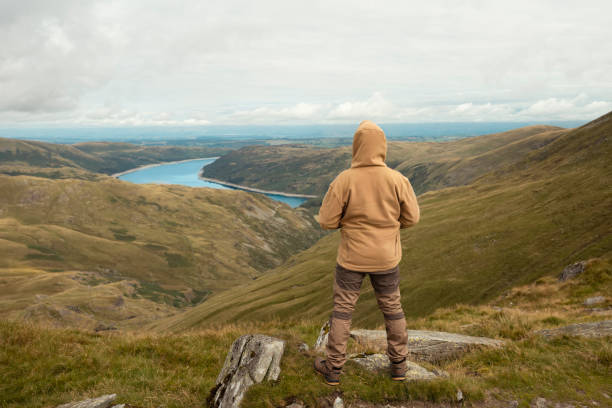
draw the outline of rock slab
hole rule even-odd
[[[574,324],[553,329],[539,330],[537,333],[547,338],[563,335],[571,336],[590,337],[603,337],[612,335],[612,320],[603,321],[590,323],[584,323]]]
[[[585,260],[575,263],[564,268],[562,272],[558,277],[558,281],[563,282],[573,278],[579,275],[584,272],[586,264]]]
[[[324,351],[326,347],[328,341],[328,337],[330,329],[330,324],[328,320],[321,328],[318,336],[316,340],[314,345],[314,349],[317,351]]]
[[[106,408],[110,407],[113,402],[116,398],[116,394],[108,394],[110,395],[105,395],[95,398],[59,405],[57,408]]]
[[[285,341],[265,335],[255,334],[241,336],[233,343],[227,356],[223,367],[216,380],[216,386],[212,389],[208,399],[209,405],[213,407],[226,408],[239,406],[248,388],[252,385],[267,380],[277,380],[280,374],[280,362],[284,351]]]
[[[606,298],[602,296],[597,296],[588,298],[584,301],[584,303],[585,306],[590,306],[598,304],[605,303],[606,302]]]
[[[503,341],[484,337],[477,337],[445,332],[417,330],[407,330],[408,336],[408,350],[409,354],[408,358],[412,360],[433,362],[450,359],[458,356],[476,347],[484,346],[495,347],[503,346]],[[386,332],[382,330],[365,330],[361,329],[351,331],[351,338],[357,343],[373,351],[385,351],[387,346],[386,342]]]
[[[390,367],[390,362],[388,356],[384,354],[358,354],[349,356],[349,359],[354,362],[371,371],[379,371],[388,370]],[[423,380],[430,380],[435,378],[448,376],[448,374],[441,370],[430,371],[415,363],[410,361],[406,361],[407,364],[406,381]]]

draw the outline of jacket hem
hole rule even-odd
[[[365,267],[358,265],[351,264],[346,262],[341,262],[337,259],[337,264],[343,268],[349,270],[349,271],[371,273],[376,274],[380,274],[389,273],[399,265],[401,259],[394,262],[388,264],[384,264],[376,267]]]

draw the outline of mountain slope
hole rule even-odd
[[[0,176],[0,276],[0,291],[3,299],[17,289],[13,278],[29,283],[27,277],[49,281],[36,294],[51,295],[71,288],[61,281],[67,278],[93,282],[87,286],[112,285],[117,282],[137,281],[137,294],[157,302],[180,306],[197,302],[210,293],[234,287],[237,283],[250,280],[315,242],[321,233],[305,210],[297,210],[259,194],[251,194],[239,191],[164,185],[137,185],[110,178],[95,182],[79,180],[53,180],[23,176]],[[133,294],[130,288],[118,288],[114,296]],[[3,310],[12,311],[19,309],[6,304]]]
[[[0,138],[0,173],[11,175],[28,175],[51,178],[78,178],[92,180],[98,179],[97,175],[91,173],[113,174],[144,165],[162,162],[216,156],[229,150],[225,148],[209,148],[197,146],[182,147],[178,146],[142,146],[126,143],[112,143],[102,142],[68,145],[4,138]]]
[[[493,169],[505,166],[519,159],[529,151],[542,147],[568,131],[557,127],[547,126],[530,126],[505,132],[468,138],[447,142],[388,142],[387,164],[410,178],[417,193],[450,186],[465,185]],[[251,146],[229,152],[204,169],[204,176],[244,185],[265,189],[308,194],[324,194],[329,184],[339,172],[351,165],[351,146],[328,149],[301,145],[279,146]]]
[[[544,275],[556,274],[566,265],[575,261],[609,254],[612,246],[610,209],[612,205],[610,136],[612,132],[612,112],[582,127],[560,135],[555,141],[535,151],[508,167],[489,174],[470,185],[429,192],[419,197],[423,217],[418,225],[402,232],[403,258],[400,265],[403,308],[409,316],[423,316],[441,307],[462,303],[478,304],[489,300],[514,286],[531,282]],[[179,330],[205,325],[213,321],[302,317],[325,319],[331,309],[331,288],[339,233],[334,233],[323,238],[314,246],[290,259],[282,266],[251,283],[212,297],[197,307],[181,315],[155,323],[157,328]],[[354,316],[355,324],[371,326],[382,323],[371,288],[366,284]]]

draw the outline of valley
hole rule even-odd
[[[55,180],[25,176],[0,176],[0,190],[4,193],[0,198],[0,294],[0,315],[37,316],[36,321],[48,319],[51,324],[68,325],[82,320],[90,328],[97,325],[96,318],[103,322],[124,320],[133,326],[139,319],[129,321],[128,316],[141,316],[138,309],[168,312],[200,302],[212,292],[233,288],[238,282],[251,280],[317,240],[320,235],[311,216],[303,209],[296,210],[263,196],[233,190],[199,189],[174,185],[137,185],[107,177],[101,181]],[[94,311],[87,319],[73,309]],[[117,301],[114,308],[108,304]]]

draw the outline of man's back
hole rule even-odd
[[[326,349],[327,359],[317,358],[314,363],[315,371],[324,376],[327,384],[338,385],[341,372],[346,360],[346,348],[350,332],[351,319],[364,277],[369,275],[379,306],[384,316],[387,335],[387,353],[391,362],[391,379],[399,381],[405,380],[407,348],[406,323],[401,303],[399,285],[400,280],[399,263],[401,256],[400,228],[408,227],[418,222],[420,214],[415,194],[407,178],[386,166],[386,139],[383,131],[372,122],[364,121],[359,126],[353,140],[353,156],[351,168],[340,173],[330,185],[319,212],[318,220],[323,229],[341,228],[341,237],[334,280],[334,305],[330,320],[330,327]]]
[[[419,221],[419,209],[415,195],[408,179],[398,172],[387,167],[384,161],[386,157],[386,139],[381,129],[372,122],[365,121],[360,124],[353,141],[353,157],[351,168],[341,172],[330,185],[319,212],[319,222],[323,228],[329,229],[342,228],[342,236],[337,260],[340,265],[350,270],[369,272],[383,272],[396,266],[401,259],[400,228],[408,227]]]

